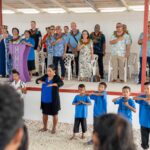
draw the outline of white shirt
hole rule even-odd
[[[24,95],[21,90],[20,88],[25,88],[26,86],[26,85],[23,81],[19,80],[16,84],[16,81],[13,81],[11,85],[14,87],[21,96],[23,99]]]

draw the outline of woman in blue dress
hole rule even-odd
[[[0,36],[0,75],[3,77],[5,77],[9,75],[10,73],[10,65],[11,65],[9,60],[8,45],[10,39],[11,41],[11,36],[9,34],[7,30],[7,26],[2,26],[1,30],[2,32],[2,34]]]
[[[47,74],[37,79],[36,82],[38,84],[42,83],[41,100],[41,107],[43,115],[43,128],[38,131],[40,131],[45,132],[43,131],[47,131],[47,129],[48,115],[54,116],[53,117],[53,125],[51,133],[54,134],[56,133],[56,129],[58,122],[58,112],[61,108],[60,105],[59,88],[59,87],[63,86],[64,83],[63,82],[58,75],[55,74],[56,70],[56,67],[53,65],[49,65],[47,70]]]

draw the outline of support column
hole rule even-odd
[[[144,83],[146,80],[146,71],[147,57],[147,47],[148,33],[148,22],[149,8],[149,0],[145,0],[145,4],[144,17],[144,33],[143,31],[144,35],[143,42],[142,46],[143,44],[142,55],[142,72],[141,87],[141,92],[145,91],[144,90]]]

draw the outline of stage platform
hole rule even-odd
[[[106,82],[107,84],[107,90],[109,95],[119,95],[121,94],[121,90],[123,86],[127,85],[130,86],[132,94],[133,95],[138,95],[136,94],[140,93],[141,87],[141,85],[136,83],[135,80],[128,80],[128,82],[124,83],[117,83],[107,82],[104,80],[100,80]],[[69,80],[64,80],[64,86],[60,88],[60,92],[74,93],[78,93],[78,85],[81,83],[85,84],[86,85],[86,89],[88,93],[89,92],[97,90],[98,84],[100,82],[81,82],[76,79],[74,78],[73,80],[67,81]],[[33,77],[31,82],[26,83],[27,87],[28,90],[31,91],[40,91],[41,89],[41,85],[35,83],[36,77]],[[9,83],[9,80],[5,78],[0,78],[0,83]]]

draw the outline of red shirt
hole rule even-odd
[[[46,37],[47,39],[48,34],[45,34],[43,37],[42,41],[45,41],[43,44],[43,48],[47,48],[46,42]]]

